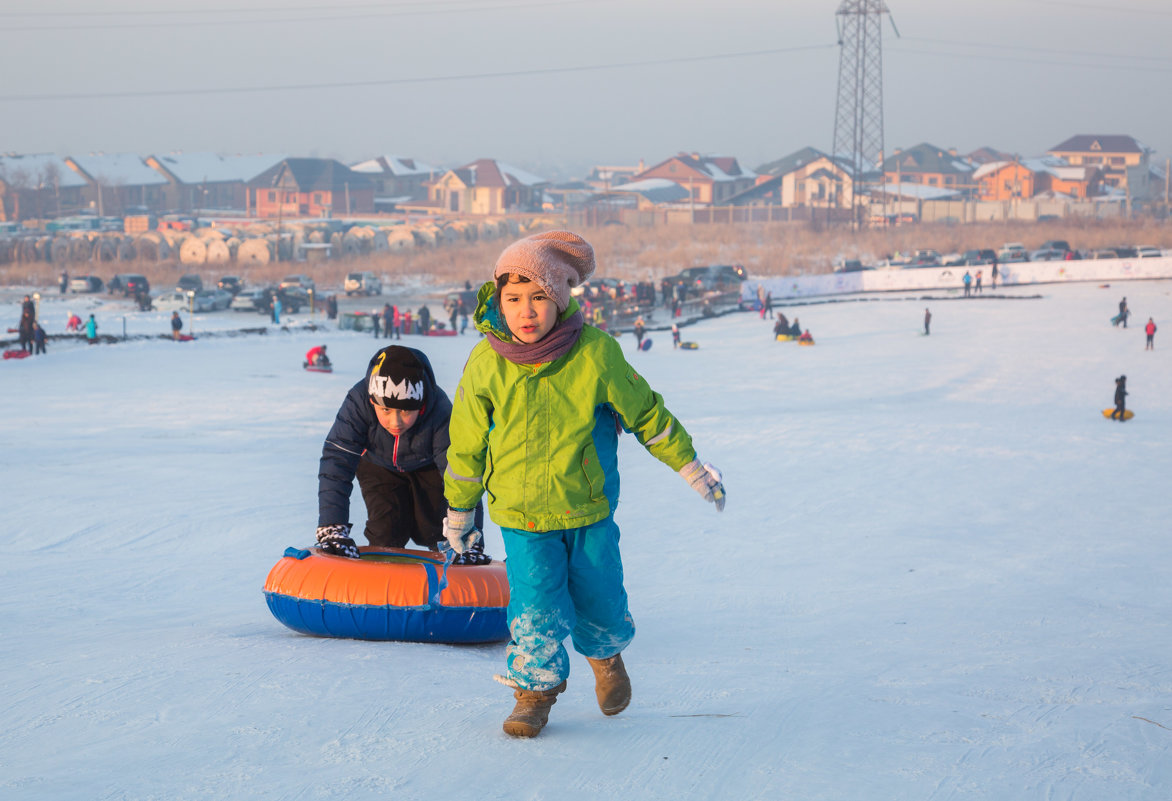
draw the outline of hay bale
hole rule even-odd
[[[214,239],[206,241],[206,263],[211,264],[227,264],[231,259],[231,252],[227,243],[221,239]]]
[[[265,239],[259,238],[244,239],[238,247],[236,256],[238,263],[266,264],[271,260],[272,256],[269,243]]]
[[[118,260],[118,253],[119,239],[108,237],[102,237],[95,242],[94,251],[94,255],[102,262],[112,262]]]
[[[196,266],[205,264],[207,260],[207,246],[204,240],[196,236],[190,236],[183,240],[179,249],[179,262],[185,265],[194,265]]]
[[[122,261],[127,262],[136,260],[138,256],[138,251],[135,245],[134,238],[128,236],[121,240],[118,247],[118,258]]]
[[[49,250],[50,260],[55,263],[64,263],[69,260],[71,249],[69,239],[62,237],[57,237],[52,240]]]

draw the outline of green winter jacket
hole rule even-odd
[[[473,348],[453,400],[445,493],[451,508],[472,509],[482,494],[487,494],[490,516],[499,526],[530,531],[564,530],[596,523],[612,514],[618,501],[617,446],[618,425],[631,432],[651,454],[676,471],[696,457],[692,441],[685,429],[665,407],[662,398],[628,363],[613,336],[587,325],[569,352],[551,363],[520,366],[497,354],[485,339]],[[487,335],[509,340],[489,284],[482,288],[475,317],[478,330]],[[563,321],[579,309],[574,300],[560,317]]]

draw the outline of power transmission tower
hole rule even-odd
[[[867,174],[881,167],[884,147],[883,128],[882,45],[881,30],[882,16],[891,14],[883,0],[843,0],[835,13],[840,54],[833,148],[833,155],[850,163],[855,226],[860,224],[861,207],[859,201],[864,189]]]

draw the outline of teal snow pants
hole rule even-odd
[[[569,636],[577,652],[595,659],[608,658],[622,651],[634,639],[635,627],[627,606],[619,547],[619,530],[612,517],[588,526],[552,532],[530,532],[502,527],[510,592],[508,615],[511,638],[507,651],[508,677],[521,689],[546,690],[557,686],[569,676],[569,656],[562,642]]]

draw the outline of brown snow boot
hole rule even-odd
[[[631,697],[631,685],[620,653],[606,659],[586,659],[594,671],[596,682],[596,694],[599,707],[605,716],[615,715],[623,711],[629,704]]]
[[[543,691],[516,689],[514,695],[516,702],[515,708],[503,724],[503,730],[508,734],[515,737],[535,737],[547,723],[550,708],[556,701],[557,695],[566,689],[566,681],[554,688]]]

